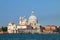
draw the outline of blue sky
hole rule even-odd
[[[35,14],[35,15],[38,19],[40,24],[45,25],[58,25],[59,27],[60,23],[60,0],[0,0],[0,26],[3,26],[1,25],[6,26],[7,26],[9,22],[15,22],[17,25],[19,21],[19,17],[22,16],[26,16],[26,18],[29,18],[30,14],[31,16],[31,11],[34,10]]]

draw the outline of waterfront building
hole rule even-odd
[[[18,26],[17,24],[17,29],[26,29],[27,27],[27,19],[24,17],[20,17],[20,20]]]
[[[43,28],[43,32],[48,33],[52,33],[56,32],[57,28],[57,26],[53,25],[48,25]]]
[[[0,33],[2,30],[2,28],[0,28]]]
[[[8,24],[7,31],[9,33],[16,33],[16,24],[11,22]]]
[[[34,15],[34,11],[32,11],[32,13],[30,17],[29,18],[28,22],[32,27],[33,29],[37,29],[36,33],[37,32],[41,32],[40,29],[41,31],[40,26],[41,26],[38,22],[38,20],[36,16]]]
[[[25,17],[24,15],[24,17],[20,17],[19,19],[19,23],[16,27],[15,23],[13,26],[13,23],[9,23],[8,26],[8,32],[11,33],[30,33],[28,32],[33,33],[41,33],[41,29],[40,26],[41,26],[38,22],[38,20],[36,16],[34,15],[34,11],[32,11],[32,13],[30,17],[29,16],[28,21]],[[14,29],[14,27],[15,27],[15,28]]]
[[[35,29],[38,22],[37,23],[37,19],[35,15],[34,16],[34,11],[32,11],[32,13],[30,17],[29,18],[28,23]]]

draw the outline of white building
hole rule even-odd
[[[34,11],[32,11],[32,13],[30,17],[29,18],[28,23],[34,28],[36,28],[38,24],[38,20],[36,16],[34,15]],[[40,25],[39,24],[39,26],[40,26]]]
[[[20,17],[20,20],[18,26],[17,24],[17,29],[26,29],[27,27],[27,19],[24,17]]]
[[[27,23],[27,19],[25,17],[24,15],[24,17],[20,17],[19,25],[20,24],[26,24]]]
[[[36,32],[40,32],[40,24],[38,23],[38,19],[37,18],[34,14],[34,11],[32,11],[32,13],[28,20],[24,17],[20,17],[19,20],[20,18],[19,23],[17,26],[13,23],[9,23],[8,26],[8,32],[11,33],[17,33],[15,32],[19,33],[19,30],[22,29],[27,29],[28,26],[33,27],[31,28],[36,29],[36,31],[34,30],[29,31],[31,30],[28,31],[32,32],[30,31],[34,32],[32,31]]]
[[[16,33],[16,27],[15,23],[10,22],[8,25],[7,31],[9,32],[7,33]]]
[[[40,32],[40,26],[41,26],[38,22],[38,20],[36,16],[34,15],[34,11],[32,11],[32,13],[30,17],[29,18],[28,23],[34,28],[32,29],[37,29],[37,32]]]

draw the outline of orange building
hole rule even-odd
[[[44,31],[47,32],[45,31],[51,32],[49,31],[54,32],[55,32],[55,31],[57,28],[57,26],[53,25],[48,25],[43,28],[43,33]]]
[[[45,29],[46,31],[50,31],[50,26],[46,26]]]
[[[52,24],[51,29],[53,31],[57,29],[57,26],[53,25]]]

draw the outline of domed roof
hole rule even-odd
[[[30,16],[29,19],[37,19],[36,16]]]
[[[34,15],[34,11],[32,11],[32,15],[29,17],[29,21],[30,19],[37,20],[36,16]]]

